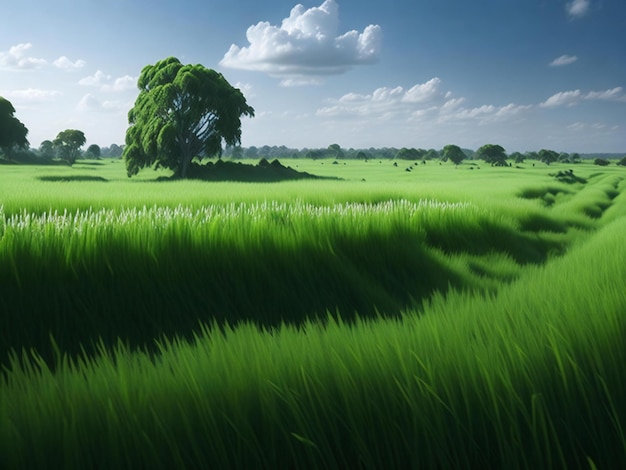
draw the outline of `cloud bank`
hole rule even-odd
[[[307,9],[299,3],[292,9],[289,17],[284,19],[279,27],[266,22],[261,22],[248,28],[246,35],[249,45],[241,48],[233,43],[220,62],[221,66],[239,69],[264,72],[284,79],[284,85],[294,85],[320,81],[320,76],[344,73],[355,66],[376,63],[379,57],[382,31],[379,25],[369,25],[361,32],[353,30],[339,35],[339,9],[335,0],[325,0],[321,6]]]
[[[376,89],[370,94],[347,93],[338,99],[328,100],[329,106],[318,109],[316,115],[323,118],[342,119],[358,119],[387,121],[394,119],[407,122],[428,122],[434,124],[448,122],[465,122],[469,120],[482,124],[490,122],[501,122],[521,116],[524,112],[534,107],[530,105],[519,105],[512,103],[503,106],[485,105],[470,108],[462,106],[466,100],[462,97],[454,97],[452,91],[445,91],[441,89],[442,81],[435,77],[422,84],[417,84],[407,89],[400,86],[393,88],[384,87]]]

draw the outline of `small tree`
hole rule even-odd
[[[67,129],[59,133],[53,142],[58,157],[67,161],[72,166],[81,155],[81,148],[87,142],[84,134],[82,131],[74,129]]]
[[[507,166],[505,149],[502,146],[494,144],[485,144],[476,151],[475,156],[477,158],[483,159],[486,163],[491,164],[495,166]]]
[[[622,158],[617,164],[617,165],[622,166],[626,166],[626,156]]]
[[[460,147],[456,145],[451,144],[444,147],[442,152],[442,156],[445,160],[449,160],[456,165],[460,164],[466,157],[465,153],[461,149]]]
[[[59,133],[53,143],[57,149],[60,157],[65,160],[72,166],[76,160],[80,155],[80,150],[86,141],[84,133],[82,131],[73,129],[67,129]]]
[[[14,117],[15,110],[12,104],[4,98],[0,96],[0,148],[6,157],[10,158],[12,150],[14,147],[27,149],[29,144],[27,138],[28,130],[21,121]]]
[[[41,157],[47,159],[53,159],[55,156],[55,148],[53,142],[49,140],[46,140],[42,141],[38,150]]]
[[[610,163],[610,161],[606,159],[602,158],[597,158],[594,160],[594,164],[600,166],[608,166]]]
[[[345,154],[343,150],[341,148],[339,144],[332,144],[328,146],[328,150],[330,155],[337,159],[341,159],[345,158]]]
[[[100,159],[101,155],[101,148],[96,144],[91,144],[87,149],[85,153],[86,158]]]

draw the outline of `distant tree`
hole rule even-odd
[[[485,144],[476,151],[475,156],[477,158],[483,159],[487,163],[497,166],[507,166],[505,149],[502,146],[494,144]]]
[[[73,129],[67,129],[59,133],[53,143],[59,156],[71,165],[75,163],[76,159],[80,156],[80,150],[86,141],[84,133],[82,131]]]
[[[434,149],[430,149],[423,155],[423,159],[426,160],[431,160],[440,158],[440,155],[438,151]]]
[[[626,156],[624,157],[620,160],[619,161],[617,164],[617,165],[622,166],[626,166]]]
[[[117,158],[121,157],[123,152],[123,147],[116,144],[112,144],[108,147],[105,147],[101,148],[101,157]]]
[[[539,160],[548,165],[558,160],[559,154],[552,150],[542,149],[538,152]]]
[[[305,155],[306,158],[310,158],[314,160],[316,160],[324,157],[324,153],[321,150],[317,149],[311,149],[310,151],[309,149]]]
[[[240,145],[236,145],[232,147],[231,158],[235,159],[239,159],[243,158],[244,153],[242,148]]]
[[[14,148],[28,149],[29,143],[27,139],[28,130],[23,123],[14,116],[15,110],[11,102],[0,96],[0,150],[4,153],[5,157],[10,158],[13,147]]]
[[[356,154],[356,159],[361,160],[366,160],[370,158],[366,152],[361,150]]]
[[[55,157],[55,148],[53,142],[49,140],[46,140],[42,141],[38,150],[39,154],[42,158],[51,159]]]
[[[328,146],[328,150],[330,155],[337,159],[342,159],[346,156],[344,152],[339,145],[340,144],[332,144]]]
[[[262,158],[266,158],[270,156],[271,148],[271,147],[267,145],[263,145],[262,147],[258,149],[258,156]]]
[[[522,153],[518,152],[514,152],[509,155],[510,160],[511,159],[514,160],[514,161],[516,164],[523,163],[525,159],[525,157]]]
[[[396,154],[395,158],[399,159],[408,160],[417,160],[419,159],[419,155],[418,151],[414,148],[401,148]]]
[[[610,164],[610,161],[607,159],[601,158],[597,158],[594,160],[594,164],[597,165],[602,166],[606,166]]]
[[[574,153],[570,155],[570,158],[571,162],[577,164],[577,163],[581,163],[581,158],[579,154],[578,153]]]
[[[87,158],[100,159],[101,155],[101,148],[96,144],[91,144],[87,149],[85,153],[85,157]]]
[[[451,145],[446,145],[443,149],[442,154],[442,158],[449,160],[456,165],[460,164],[466,157],[465,153],[461,149],[458,145],[449,144]]]
[[[525,158],[526,159],[535,160],[539,160],[540,158],[538,153],[534,151],[529,151],[524,154]]]
[[[258,156],[258,150],[256,146],[252,146],[245,149],[244,154],[246,158],[256,159]]]
[[[558,157],[557,160],[559,163],[572,163],[571,158],[569,154],[565,152],[561,152]]]
[[[179,177],[186,178],[193,157],[203,158],[215,155],[221,156],[223,140],[226,145],[239,145],[241,140],[241,116],[254,116],[254,109],[248,105],[243,94],[239,89],[232,87],[222,75],[201,65],[184,65],[176,58],[171,57],[143,68],[138,81],[139,94],[128,116],[130,126],[126,133],[126,145],[124,153],[128,177],[137,174],[140,169],[151,166],[169,168]]]

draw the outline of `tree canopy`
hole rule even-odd
[[[241,141],[241,116],[254,116],[254,109],[248,105],[241,91],[231,86],[222,75],[201,65],[184,65],[176,58],[171,57],[143,68],[138,81],[139,94],[128,116],[130,126],[126,133],[126,145],[124,152],[128,176],[136,175],[140,169],[151,166],[168,168],[184,179],[194,156],[200,159],[216,155],[221,156],[222,141],[231,146],[239,145]]]
[[[99,159],[101,156],[101,147],[96,144],[91,144],[87,149],[85,153],[85,156],[89,158]]]
[[[482,159],[487,163],[497,166],[506,166],[506,155],[505,150],[502,146],[494,144],[485,144],[477,150],[475,156]]]
[[[11,102],[0,96],[0,148],[7,157],[10,157],[11,149],[15,147],[22,148],[28,147],[29,143],[27,139],[28,130],[23,123],[14,116],[15,110]]]
[[[67,129],[59,133],[53,143],[58,150],[58,155],[72,166],[76,160],[80,155],[80,148],[87,142],[84,134],[82,131],[73,129]]]
[[[548,165],[552,163],[557,161],[558,159],[559,154],[555,151],[546,149],[542,149],[538,152],[539,160]]]
[[[456,145],[451,144],[447,145],[443,148],[442,156],[444,159],[452,161],[456,165],[460,164],[466,157],[465,153],[464,153],[460,147]]]

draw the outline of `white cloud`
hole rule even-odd
[[[440,95],[439,88],[441,81],[438,77],[436,77],[423,84],[415,85],[406,92],[402,99],[404,102],[417,103],[427,102]]]
[[[311,83],[305,77],[343,73],[357,65],[374,63],[378,60],[381,38],[381,28],[377,25],[369,25],[360,34],[356,29],[339,35],[339,9],[335,0],[325,0],[321,6],[307,9],[299,3],[292,9],[289,17],[284,19],[279,27],[266,22],[261,22],[248,28],[246,35],[249,45],[241,48],[233,43],[220,62],[221,66],[240,69],[265,72],[271,75],[284,78],[283,85],[292,85],[300,83]]]
[[[137,89],[137,77],[133,77],[129,75],[126,75],[115,79],[112,85],[103,85],[103,91],[121,92],[133,90]]]
[[[569,65],[577,61],[579,57],[575,56],[565,55],[561,55],[561,56],[553,60],[548,66],[557,67]]]
[[[590,6],[590,0],[573,0],[566,4],[566,10],[570,17],[575,17],[573,18],[581,17],[587,14],[589,10]]]
[[[89,86],[96,86],[98,87],[103,85],[107,81],[111,80],[112,77],[109,75],[105,75],[101,70],[97,70],[94,74],[89,76],[85,77],[78,81],[78,85]]]
[[[6,52],[0,52],[0,68],[12,70],[22,70],[39,68],[47,64],[46,60],[39,58],[32,57],[27,54],[32,47],[32,43],[20,43],[19,45],[13,46]]]
[[[573,91],[569,91],[556,93],[540,104],[541,107],[556,107],[565,105],[570,106],[577,104],[583,95],[580,90],[575,90]]]
[[[617,101],[626,102],[626,95],[622,87],[618,87],[603,91],[592,91],[586,94],[584,98],[589,100],[596,99],[613,101]]]
[[[59,91],[53,90],[46,90],[30,88],[26,89],[18,90],[1,91],[0,94],[8,99],[20,102],[30,102],[28,103],[37,102],[48,101],[61,94]]]
[[[82,97],[77,106],[77,109],[81,111],[115,112],[124,112],[129,110],[133,106],[133,102],[127,102],[112,100],[101,100],[92,94],[88,93]]]
[[[96,87],[100,89],[100,91],[107,92],[122,92],[136,89],[137,78],[127,75],[118,78],[114,80],[111,75],[104,74],[100,69],[92,75],[82,78],[78,83],[79,85],[86,86]]]
[[[61,56],[53,62],[53,65],[58,68],[66,70],[72,70],[79,69],[83,68],[87,63],[83,60],[79,59],[73,62],[69,58],[65,56]]]
[[[327,101],[329,105],[318,109],[317,116],[326,118],[361,117],[370,120],[387,120],[394,117],[408,121],[418,121],[432,123],[437,123],[472,120],[481,123],[503,121],[519,117],[525,112],[533,108],[533,105],[518,105],[511,103],[503,106],[485,105],[468,108],[462,106],[466,101],[464,97],[454,98],[452,92],[448,91],[444,93],[440,90],[441,80],[436,77],[422,84],[417,84],[406,90],[400,86],[394,88],[382,87],[369,94],[348,93],[337,99]]]
[[[572,106],[577,104],[582,100],[600,100],[622,102],[626,102],[626,95],[622,87],[615,87],[615,88],[602,91],[591,91],[585,94],[578,90],[568,91],[556,93],[539,105],[542,107]]]

